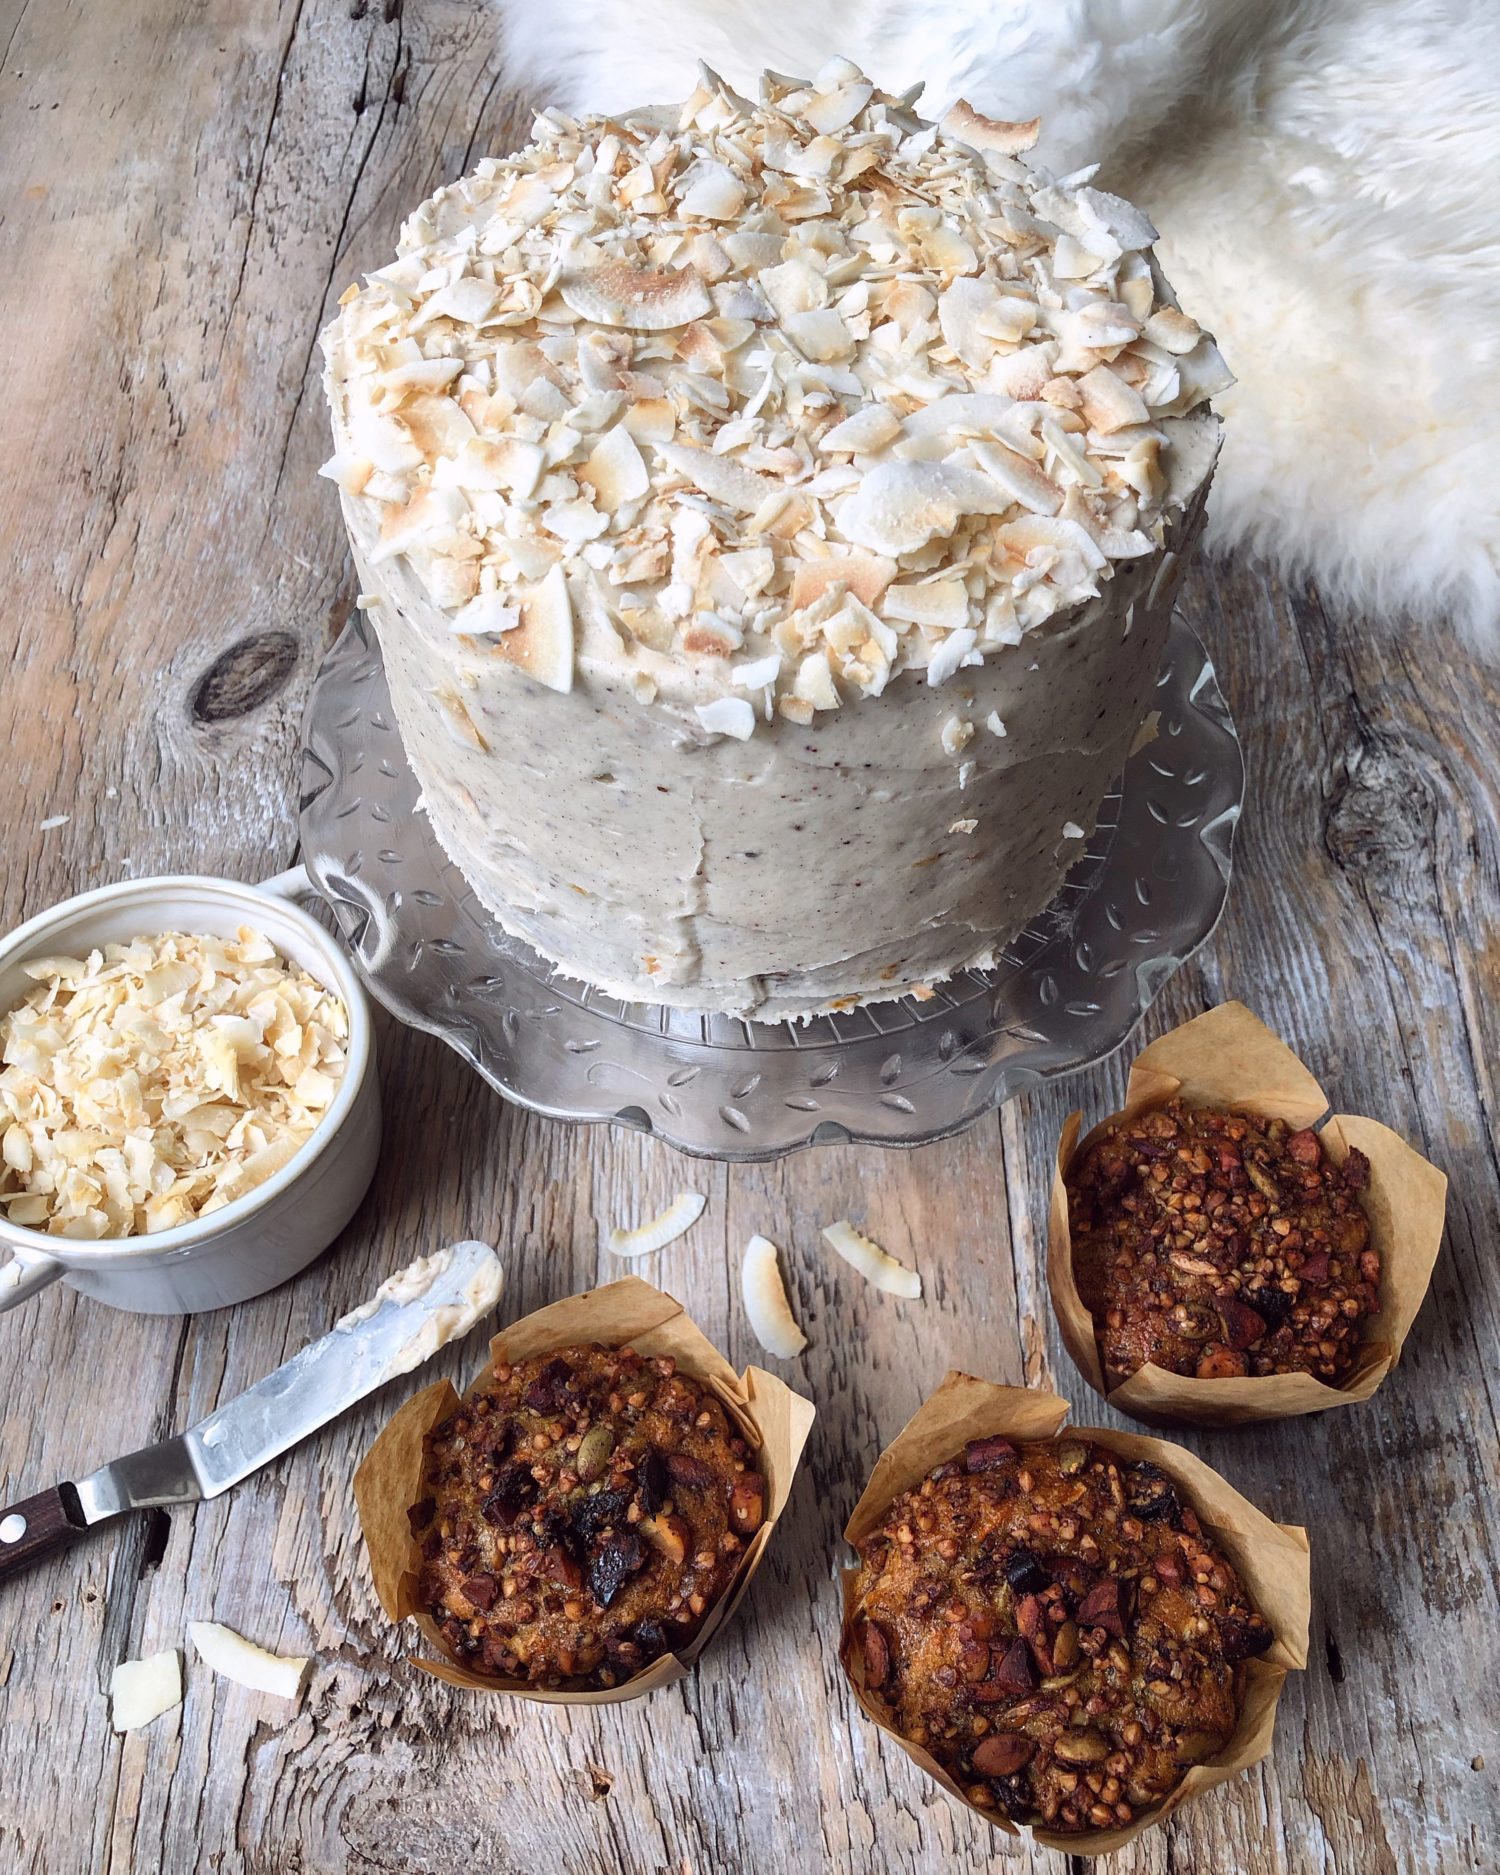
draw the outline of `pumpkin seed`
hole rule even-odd
[[[576,1468],[579,1478],[584,1482],[591,1482],[603,1473],[613,1451],[615,1441],[613,1431],[605,1425],[596,1425],[583,1435],[576,1458]]]

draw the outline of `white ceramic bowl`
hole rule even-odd
[[[241,924],[251,926],[342,1000],[349,1016],[346,1070],[333,1101],[306,1144],[286,1165],[252,1191],[202,1218],[161,1232],[105,1241],[74,1240],[10,1224],[0,1211],[0,1244],[13,1255],[0,1269],[0,1313],[57,1279],[117,1308],[144,1313],[190,1313],[232,1304],[271,1289],[312,1262],[347,1223],[373,1178],[380,1138],[380,1110],[370,1009],[363,989],[342,947],[293,900],[312,891],[301,868],[255,887],[211,877],[165,876],[123,882],[73,897],[22,925],[0,943],[0,1012],[15,1006],[32,986],[21,965],[37,956],[79,954],[108,942],[173,931],[231,936]]]

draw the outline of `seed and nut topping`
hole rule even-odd
[[[1067,1179],[1075,1282],[1093,1317],[1108,1385],[1115,1386],[1148,1361],[1173,1373],[1208,1379],[1305,1372],[1335,1386],[1349,1375],[1368,1319],[1379,1312],[1380,1262],[1358,1194],[1368,1185],[1369,1162],[1357,1149],[1335,1166],[1314,1132],[1250,1114],[1193,1108],[1176,1100],[1110,1129],[1073,1167]]]
[[[41,958],[23,966],[37,986],[0,1020],[0,1204],[12,1223],[70,1238],[96,1240],[161,1231],[209,1213],[252,1190],[288,1162],[308,1139],[335,1096],[345,1068],[348,1016],[340,999],[302,969],[287,963],[264,936],[242,926],[233,939],[171,933],[110,944],[81,958]]]
[[[549,1687],[611,1687],[632,1677],[660,1655],[686,1645],[738,1571],[746,1545],[764,1520],[766,1483],[720,1402],[669,1357],[652,1358],[591,1343],[513,1365],[497,1364],[488,1385],[427,1436],[423,1499],[408,1513],[424,1559],[419,1592],[456,1661],[467,1668]]]
[[[864,1543],[849,1620],[867,1691],[894,1730],[932,1755],[979,1807],[1065,1832],[1122,1826],[1171,1793],[1189,1766],[1218,1754],[1235,1731],[1242,1695],[1242,1662],[1266,1650],[1273,1638],[1231,1564],[1207,1539],[1193,1509],[1161,1469],[1066,1434],[1055,1440],[1013,1443],[1002,1437],[981,1438],[899,1498]]]

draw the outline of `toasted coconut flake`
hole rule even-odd
[[[679,209],[684,216],[729,221],[739,215],[747,198],[747,189],[723,163],[703,162],[697,168],[692,182],[679,200]]]
[[[839,86],[829,93],[814,98],[800,110],[799,115],[816,130],[825,135],[830,135],[852,124],[869,102],[875,88],[861,76]]]
[[[363,491],[374,469],[374,465],[368,457],[337,451],[318,471],[319,475],[335,482],[343,494],[355,496]]]
[[[1174,356],[1191,352],[1203,335],[1201,326],[1175,307],[1165,306],[1150,315],[1144,322],[1144,336]]]
[[[631,1229],[611,1228],[607,1245],[614,1255],[630,1258],[651,1254],[682,1236],[703,1214],[708,1199],[702,1193],[686,1192],[678,1195],[662,1213],[646,1223]]]
[[[308,1656],[286,1657],[278,1656],[250,1642],[234,1630],[217,1623],[196,1621],[189,1624],[188,1633],[196,1652],[214,1672],[246,1688],[286,1699],[298,1699],[309,1662]]]
[[[874,608],[894,578],[898,567],[893,559],[857,553],[831,554],[815,561],[799,561],[794,574],[789,603],[794,611],[811,605],[832,586],[841,585],[863,605]]]
[[[731,674],[731,680],[737,688],[755,689],[774,684],[781,671],[784,661],[779,651],[774,651],[764,657],[735,666]]]
[[[941,121],[941,127],[949,135],[975,148],[1010,155],[1020,154],[1034,147],[1040,134],[1042,120],[1038,118],[1021,122],[990,119],[975,110],[965,100],[959,99]]]
[[[805,358],[825,363],[846,357],[855,349],[853,335],[837,311],[831,308],[821,308],[793,315],[783,322],[783,329]]]
[[[635,440],[624,425],[620,424],[606,431],[600,438],[587,460],[578,470],[578,477],[593,488],[598,506],[612,513],[629,501],[635,500],[646,493],[650,486],[649,473]]]
[[[742,1294],[748,1320],[757,1340],[766,1352],[778,1358],[789,1359],[801,1355],[808,1343],[792,1314],[780,1272],[776,1245],[763,1235],[755,1235],[747,1242],[742,1265]]]
[[[754,733],[756,719],[755,710],[749,701],[743,698],[720,697],[707,704],[696,706],[696,714],[702,727],[712,734],[723,734],[739,740],[748,740]]]
[[[951,536],[962,515],[1003,513],[1009,504],[989,478],[973,470],[935,462],[890,462],[876,466],[838,512],[838,526],[846,539],[873,552],[894,556],[917,551],[935,537]]]
[[[565,693],[571,691],[574,674],[574,633],[572,603],[562,568],[556,565],[528,595],[521,604],[522,624],[504,634],[495,647],[498,654],[547,687]]]
[[[920,1273],[903,1265],[870,1239],[858,1231],[845,1219],[822,1229],[822,1236],[832,1250],[881,1291],[908,1299],[919,1299],[922,1293]]]
[[[145,1658],[122,1661],[113,1670],[110,1684],[111,1722],[114,1732],[122,1733],[141,1729],[166,1712],[180,1705],[182,1700],[181,1660],[176,1650],[168,1650]]]
[[[887,404],[873,403],[859,409],[824,432],[815,445],[821,453],[865,453],[881,449],[901,433],[901,422]]]
[[[477,636],[497,635],[518,628],[523,621],[519,606],[508,602],[499,592],[479,593],[452,617],[451,628],[455,633]]]
[[[952,282],[938,300],[938,314],[942,334],[962,362],[978,373],[984,371],[1002,343],[1011,344],[1025,336],[1037,322],[1037,308],[1030,300],[1003,293],[993,282],[962,276]]]
[[[918,584],[894,584],[888,588],[881,602],[881,612],[887,618],[898,619],[926,627],[951,631],[965,627],[968,617],[968,597],[962,579],[952,577]]]
[[[1032,512],[1044,515],[1056,515],[1063,503],[1063,490],[1031,462],[1003,444],[977,441],[971,445],[974,456],[986,474],[992,477],[1006,495]]]
[[[1149,422],[1150,410],[1138,393],[1107,366],[1101,364],[1087,373],[1079,382],[1083,413],[1091,426],[1103,435],[1131,425]]]
[[[965,628],[950,633],[931,654],[927,669],[927,683],[931,686],[940,685],[948,680],[967,659],[976,646],[977,634],[973,629]]]
[[[741,513],[754,514],[777,488],[770,478],[757,474],[722,456],[692,446],[663,442],[656,445],[658,454],[708,496]]]
[[[563,300],[574,312],[601,325],[641,331],[664,331],[682,327],[713,313],[713,302],[706,284],[691,268],[665,272],[635,267],[622,260],[611,260],[582,271],[563,274],[557,284]]]

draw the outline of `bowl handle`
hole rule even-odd
[[[0,1314],[15,1308],[28,1298],[62,1277],[65,1272],[65,1265],[54,1258],[30,1252],[16,1251],[9,1262],[0,1267]]]
[[[256,884],[255,889],[268,895],[289,900],[294,902],[305,899],[317,899],[321,896],[312,881],[305,866],[299,865]]]

